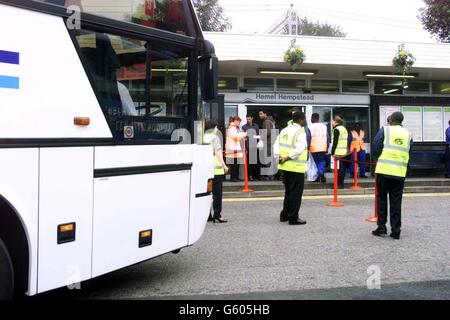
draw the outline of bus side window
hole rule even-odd
[[[76,38],[85,66],[93,81],[94,88],[100,104],[107,116],[109,125],[116,139],[139,143],[142,140],[171,140],[173,130],[190,128],[188,93],[188,75],[189,51],[154,41],[150,43],[142,40],[84,30],[76,30]],[[128,127],[133,127],[132,134],[125,134],[130,131]],[[147,61],[149,55],[151,60]],[[148,72],[150,68],[150,77]]]
[[[96,33],[95,36],[95,48],[82,48],[82,51],[90,70],[97,88],[97,94],[101,100],[100,104],[104,107],[108,114],[113,116],[122,114],[122,106],[117,81],[116,71],[120,68],[120,64],[112,46],[109,38],[107,35]]]

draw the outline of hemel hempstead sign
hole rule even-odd
[[[313,102],[314,100],[314,95],[294,94],[272,93],[266,94],[268,93],[256,93],[255,99],[259,101],[282,101],[303,102]]]

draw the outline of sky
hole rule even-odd
[[[263,33],[288,10],[292,3],[301,16],[306,16],[310,19],[341,26],[346,33],[348,38],[413,42],[437,42],[428,32],[424,30],[421,23],[418,19],[419,8],[424,7],[423,0],[219,0],[226,14],[231,18],[233,26],[231,32],[240,33]]]

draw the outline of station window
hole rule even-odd
[[[340,85],[338,80],[312,80],[312,92],[330,92],[328,93],[335,92],[340,92]]]
[[[379,81],[375,81],[375,94],[386,94],[395,95],[402,94],[403,90],[403,84],[402,80],[381,80]]]
[[[234,77],[220,77],[218,82],[218,86],[219,90],[236,91],[238,90],[238,79]]]
[[[343,116],[345,120],[345,126],[349,132],[354,129],[355,124],[359,124],[361,128],[365,131],[367,138],[369,135],[369,108],[365,107],[333,107],[333,115],[339,114]],[[366,137],[366,141],[368,140]]]
[[[225,123],[225,128],[228,128],[229,124],[229,121],[230,117],[234,117],[238,115],[238,106],[234,105],[225,105],[224,109]]]
[[[305,80],[301,79],[277,79],[277,91],[303,91],[305,87]]]
[[[170,140],[174,129],[189,129],[188,86],[188,60],[189,52],[185,49],[154,41],[146,41],[114,35],[84,30],[75,30],[75,35],[83,63],[93,82],[94,89],[99,102],[105,113],[111,129],[116,139],[124,141],[161,140]]]
[[[342,92],[347,93],[369,93],[369,86],[368,81],[355,81],[343,80],[342,83]]]
[[[375,81],[375,94],[399,95],[406,94],[404,95],[421,94],[429,94],[430,92],[429,86],[429,82],[418,81],[386,80]]]
[[[274,79],[270,78],[244,78],[244,88],[251,91],[274,91]]]
[[[403,86],[404,90],[404,94],[430,94],[430,91],[429,82],[409,81]]]
[[[435,94],[439,94],[450,95],[450,81],[446,82],[433,82],[432,85],[432,93]]]

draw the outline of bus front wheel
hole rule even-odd
[[[12,262],[8,251],[5,245],[0,238],[0,300],[7,300],[12,299],[13,295],[14,287],[14,274]]]

